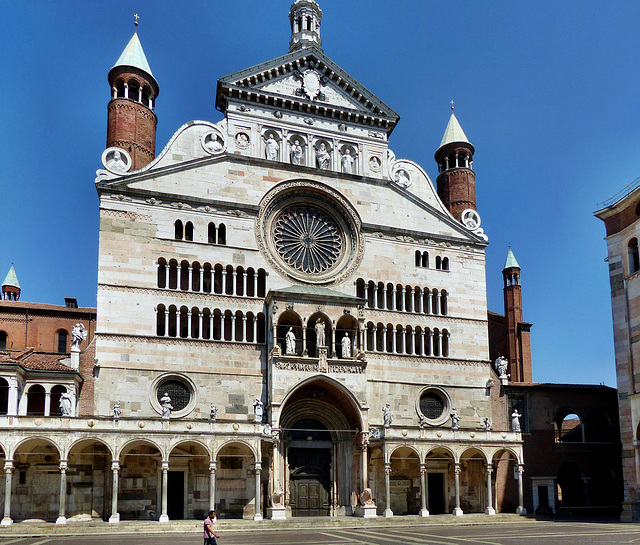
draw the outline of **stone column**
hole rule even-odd
[[[428,333],[428,341],[429,351],[429,355],[433,356],[433,332],[430,330]]]
[[[247,341],[247,317],[244,313],[242,317],[243,323],[243,337],[242,341],[246,343]]]
[[[420,288],[416,288],[416,293],[418,297],[418,304],[416,310],[416,312],[422,314],[423,312],[423,293],[421,289]]]
[[[429,290],[427,289],[423,295],[423,298],[426,298],[426,306],[424,309],[424,313],[427,314],[431,314],[432,312],[431,298],[431,294]]]
[[[169,272],[170,268],[169,263],[166,263],[165,268],[165,289],[169,289]]]
[[[366,282],[364,285],[364,293],[365,305],[368,309],[369,306],[368,291],[368,285]]]
[[[382,337],[383,341],[382,346],[382,352],[385,353],[387,352],[387,326],[383,325],[382,330]]]
[[[51,402],[51,392],[46,390],[45,394],[45,398],[44,415],[46,417],[50,416]]]
[[[397,353],[397,332],[395,328],[393,326],[392,328],[392,353]]]
[[[210,314],[210,340],[214,340],[214,313],[213,310]]]
[[[426,471],[426,464],[422,463],[420,465],[420,474],[421,482],[420,480],[421,488],[421,509],[419,514],[421,517],[425,517],[429,516],[429,512],[427,508],[427,496],[428,492],[427,488],[426,479],[427,472]]]
[[[167,337],[169,336],[169,319],[170,313],[168,307],[167,307],[165,311],[165,329],[164,336]]]
[[[382,309],[386,309],[387,307],[387,290],[386,286],[383,286],[383,303],[381,307]]]
[[[199,270],[199,292],[204,292],[204,268],[202,265]]]
[[[331,355],[332,359],[337,357],[336,351],[336,347],[335,343],[336,339],[336,332],[335,321],[332,321],[331,342]]]
[[[455,495],[455,507],[453,511],[453,516],[462,516],[463,512],[460,506],[460,484],[459,477],[461,469],[459,461],[454,464],[454,473]]]
[[[161,464],[162,476],[162,483],[161,506],[161,515],[158,522],[169,522],[169,518],[167,512],[167,501],[168,493],[167,495],[168,479],[168,470],[169,464],[167,460],[163,460]]]
[[[119,523],[120,519],[120,516],[118,512],[118,490],[119,480],[118,475],[120,466],[118,461],[112,461],[111,467],[113,476],[112,493],[112,502],[111,515],[109,519],[109,523]]]
[[[435,289],[435,294],[436,294],[434,306],[433,310],[433,314],[438,315],[440,314],[440,300],[441,296],[439,291]]]
[[[243,274],[243,282],[242,287],[243,285],[243,292],[242,294],[245,298],[247,295],[247,272],[245,271],[241,274]]]
[[[199,311],[198,318],[199,316],[199,321],[198,338],[202,339],[203,337],[203,312],[201,311]]]
[[[209,510],[214,510],[215,512],[216,475],[217,464],[216,461],[212,461],[209,465],[210,474],[209,487]]]
[[[492,494],[492,477],[491,479],[492,471],[492,465],[488,463],[486,473],[487,471],[487,507],[485,510],[485,515],[495,515],[496,513],[493,507]]]
[[[416,352],[415,347],[415,329],[412,329],[411,334],[411,353],[415,355]]]
[[[409,303],[407,306],[406,311],[409,312],[413,312],[414,308],[414,300],[415,294],[414,290],[410,287],[407,287],[407,294],[409,297]]]
[[[236,328],[235,326],[236,322],[236,318],[235,314],[232,314],[231,319],[231,339],[232,341],[236,341]]]
[[[391,305],[389,310],[395,310],[396,306],[396,291],[395,287],[392,288]]]
[[[192,338],[192,314],[191,310],[187,310],[187,338],[190,339]]]
[[[66,473],[68,466],[67,460],[60,460],[60,485],[59,508],[59,515],[56,521],[56,524],[66,524],[66,518],[65,514],[66,506]]]
[[[263,519],[261,512],[261,500],[260,496],[261,484],[260,480],[261,476],[261,462],[256,462],[255,465],[255,511],[254,515],[253,520],[258,521]]]
[[[406,354],[408,353],[407,349],[406,328],[402,327],[400,354]]]
[[[8,405],[8,416],[16,416],[18,413],[18,382],[16,377],[10,377],[9,380]]]
[[[12,525],[13,521],[10,516],[11,504],[12,482],[12,474],[14,466],[13,464],[13,460],[5,460],[4,468],[5,472],[5,485],[4,508],[4,516],[0,524],[4,526]]]
[[[253,319],[253,343],[257,343],[257,319],[258,321],[257,315],[254,314]]]
[[[368,487],[368,462],[367,458],[368,454],[368,447],[366,443],[362,444],[361,463],[361,471],[362,487],[362,491]]]
[[[129,93],[128,84],[126,83],[124,83],[124,98],[129,98]]]
[[[391,463],[386,461],[384,465],[385,479],[385,504],[384,517],[389,518],[393,517],[393,512],[390,505],[390,483]]]
[[[193,269],[191,265],[189,265],[188,268],[188,290],[186,291],[194,291],[193,288]]]
[[[523,504],[524,504],[523,483],[523,479],[524,467],[522,464],[518,464],[517,470],[518,476],[518,493],[519,499],[518,501],[519,505],[515,513],[521,515],[526,515],[527,511]]]
[[[234,267],[232,274],[232,291],[231,295],[237,295],[237,271]]]
[[[226,268],[222,268],[221,275],[221,294],[226,294],[226,279],[227,273]]]
[[[421,331],[421,336],[420,343],[421,355],[424,356],[425,354],[425,333],[424,329],[422,330]]]
[[[373,304],[372,308],[375,309],[379,308],[378,307],[378,286],[374,284],[373,289]]]
[[[406,306],[405,295],[405,289],[402,285],[399,290],[398,290],[400,294],[400,303],[397,307],[398,312],[399,311],[404,311]]]

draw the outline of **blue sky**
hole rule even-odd
[[[639,78],[634,52],[640,50],[640,2],[473,1],[441,2],[417,0],[319,0],[324,13],[322,32],[324,52],[402,116],[389,144],[398,157],[420,162],[435,183],[436,167],[433,158],[450,115],[449,101],[454,98],[457,118],[476,149],[475,162],[478,209],[491,243],[486,251],[489,310],[503,311],[501,270],[510,243],[521,266],[525,320],[532,322],[534,381],[615,384],[615,375],[604,227],[592,214],[599,204],[640,175],[637,146],[640,141]],[[0,275],[3,279],[13,261],[22,287],[24,300],[62,304],[65,296],[76,296],[82,306],[96,305],[98,214],[94,180],[106,139],[107,74],[134,32],[133,13],[140,14],[139,36],[159,86],[157,151],[161,150],[177,128],[190,119],[220,120],[214,105],[217,78],[287,52],[290,33],[288,18],[289,0],[228,2],[208,1],[11,2],[0,0],[3,81],[0,87]]]

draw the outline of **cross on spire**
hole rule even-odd
[[[138,24],[138,19],[140,18],[138,14],[136,12],[134,15],[135,22],[134,20],[134,24],[137,28]]]
[[[451,106],[451,110],[454,111],[454,100],[451,100],[450,102]]]

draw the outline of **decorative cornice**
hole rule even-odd
[[[191,339],[179,337],[165,337],[106,333],[96,332],[95,337],[101,340],[116,342],[129,342],[133,340],[147,344],[157,344],[170,345],[211,347],[212,344],[232,346],[234,350],[257,351],[266,353],[266,345],[257,343],[250,343],[237,341],[215,340]]]

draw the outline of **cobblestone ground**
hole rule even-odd
[[[548,545],[608,545],[640,543],[640,524],[598,523],[533,522],[512,524],[506,523],[491,525],[407,527],[400,526],[375,528],[262,531],[241,532],[228,530],[220,533],[219,545],[303,545],[332,544],[395,545],[399,544],[416,545],[464,545],[471,544],[486,545],[539,544]],[[92,535],[72,537],[28,538],[14,537],[0,538],[0,545],[67,545],[202,545],[202,536],[194,534],[185,535],[173,534],[133,535],[116,536]]]

